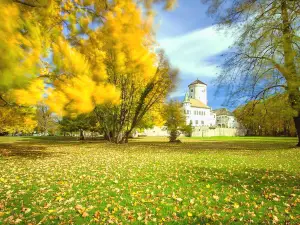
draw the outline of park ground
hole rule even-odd
[[[99,140],[89,140],[81,142],[71,138],[55,137],[0,137],[0,224],[129,224],[251,224],[300,224],[300,150],[295,148],[296,138],[237,137],[233,138],[182,138],[182,144],[169,144],[166,138],[144,138],[132,140],[128,144],[118,145]]]

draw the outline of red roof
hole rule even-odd
[[[190,86],[196,84],[202,84],[207,85],[205,83],[197,79],[197,80],[193,82],[189,85],[187,86]]]

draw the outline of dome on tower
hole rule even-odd
[[[189,86],[197,84],[202,84],[208,86],[206,84],[198,79],[196,80],[190,84],[187,86]]]

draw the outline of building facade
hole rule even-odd
[[[187,125],[191,124],[193,128],[192,136],[201,137],[224,136],[244,136],[246,132],[242,129],[239,129],[238,124],[235,118],[232,113],[225,108],[214,110],[208,106],[207,95],[207,85],[198,79],[192,83],[188,86],[189,90],[186,94],[182,104],[186,120]],[[142,135],[149,136],[170,136],[166,128],[167,127],[154,127],[151,129],[146,129]]]
[[[214,110],[214,111],[216,115],[216,125],[217,127],[226,128],[236,128],[238,127],[238,123],[232,112],[225,108],[221,108],[221,109]]]
[[[212,127],[216,125],[216,115],[213,111],[212,108],[207,105],[208,101],[207,100],[207,85],[198,79],[192,83],[188,86],[189,90],[186,94],[184,99],[183,104],[184,113],[186,117],[186,123],[191,125],[195,127],[200,126]]]

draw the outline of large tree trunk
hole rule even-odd
[[[79,140],[84,140],[85,138],[84,139],[83,129],[80,129],[80,135]]]
[[[294,117],[294,121],[297,133],[298,138],[298,142],[297,147],[300,147],[300,114],[299,112],[297,117]]]
[[[287,89],[289,97],[289,101],[291,106],[294,110],[298,112],[298,116],[294,118],[294,123],[297,131],[298,139],[300,141],[300,129],[299,125],[300,121],[299,122],[300,112],[300,81],[299,83],[300,78],[297,72],[295,62],[295,52],[293,48],[292,32],[291,28],[291,24],[286,0],[282,0],[281,3],[282,30],[283,38],[282,38],[284,54],[284,61],[285,69],[284,76],[287,82]],[[300,147],[300,142],[298,142],[297,146]]]
[[[129,135],[130,137],[130,132],[126,132],[124,138],[124,143],[128,143]]]

